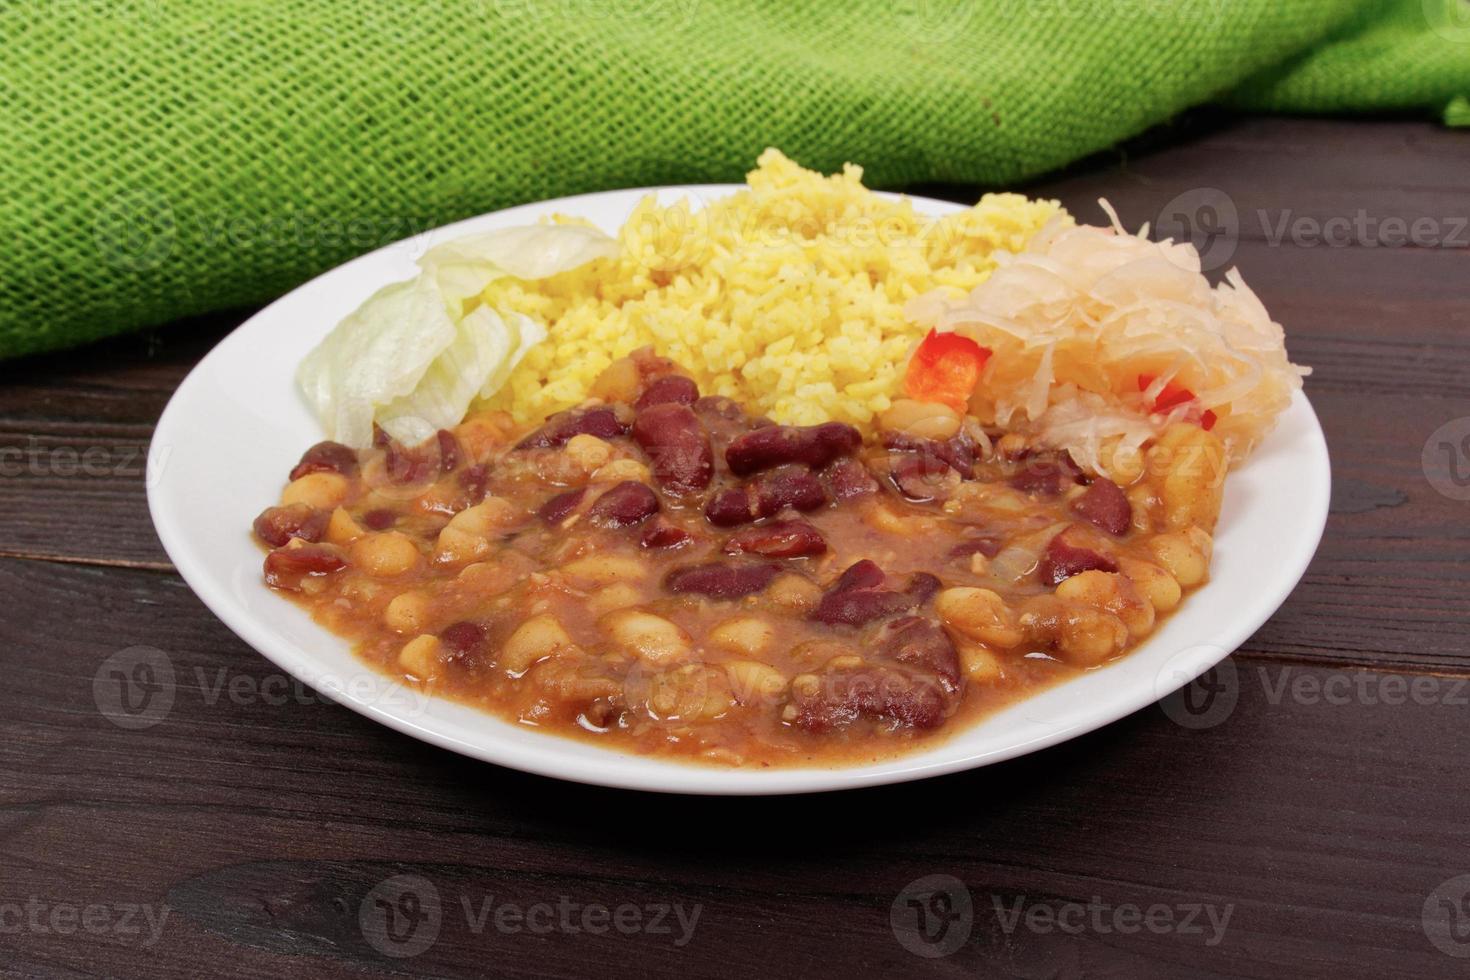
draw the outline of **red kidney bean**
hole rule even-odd
[[[327,526],[330,514],[300,503],[282,506],[269,507],[256,518],[253,525],[256,535],[264,542],[274,547],[284,546],[294,537],[310,542],[319,541]]]
[[[937,457],[912,453],[894,453],[889,456],[890,466],[889,477],[894,486],[906,498],[915,502],[943,501],[949,497],[959,485],[961,479],[959,473]]]
[[[558,524],[566,518],[581,502],[585,496],[585,489],[576,489],[556,495],[548,499],[537,511],[538,517],[547,524]]]
[[[884,432],[880,438],[883,446],[896,452],[909,453],[934,461],[953,470],[966,480],[972,477],[975,458],[973,442],[967,436],[960,434],[945,443],[898,432]]]
[[[441,429],[436,433],[436,437],[439,459],[439,465],[441,473],[450,473],[459,465],[462,455],[458,440],[454,433],[446,429]]]
[[[885,574],[876,563],[868,559],[862,559],[848,567],[838,578],[828,591],[834,593],[858,589],[876,588],[884,584]]]
[[[819,676],[821,682],[815,691],[797,691],[791,701],[796,710],[795,725],[806,730],[821,733],[845,727],[864,717],[888,722],[902,728],[928,729],[940,725],[951,711],[951,703],[937,680],[928,676],[915,676],[899,669],[876,668],[851,672],[825,672]]]
[[[834,499],[840,501],[878,492],[878,483],[866,466],[859,460],[849,457],[835,461],[823,470],[822,475],[826,482]]]
[[[664,579],[664,587],[673,593],[702,595],[714,599],[728,600],[737,599],[763,590],[778,573],[779,566],[768,564],[734,564],[717,562],[695,566],[688,566],[671,571]]]
[[[602,494],[594,503],[589,512],[589,520],[596,526],[607,528],[622,528],[637,525],[657,513],[661,507],[658,498],[652,489],[636,481],[624,481]]]
[[[488,492],[490,477],[489,468],[483,464],[473,464],[459,472],[457,479],[460,486],[465,490],[469,505],[473,505],[483,501]]]
[[[540,448],[555,448],[565,445],[574,435],[585,434],[604,439],[610,439],[626,434],[629,428],[611,407],[596,407],[588,409],[569,410],[553,416],[541,427],[524,438],[515,448],[521,450]]]
[[[337,550],[327,545],[312,544],[303,546],[277,548],[267,555],[264,564],[264,579],[269,586],[290,590],[299,590],[304,578],[329,574],[346,567],[346,563]]]
[[[723,548],[729,555],[745,552],[772,558],[793,558],[808,557],[824,553],[828,546],[819,531],[810,523],[800,520],[782,520],[745,528],[730,537]]]
[[[692,540],[692,535],[683,529],[661,518],[656,518],[644,528],[640,538],[641,546],[648,549],[673,549],[681,547]]]
[[[1125,493],[1117,484],[1103,477],[1096,477],[1080,497],[1072,502],[1071,509],[1080,516],[1097,527],[1113,535],[1123,535],[1130,529],[1132,514],[1131,505]]]
[[[704,511],[707,520],[712,524],[722,527],[731,527],[754,520],[749,495],[745,487],[720,490],[707,502]]]
[[[726,460],[731,471],[738,476],[743,476],[786,463],[802,463],[813,469],[820,469],[840,457],[851,454],[861,446],[861,436],[853,426],[835,422],[806,427],[772,426],[756,429],[737,438],[726,449]]]
[[[825,594],[811,615],[811,619],[831,625],[860,626],[880,618],[912,610],[926,601],[940,588],[939,579],[927,573],[915,573],[904,592],[881,589],[886,577],[876,563],[865,559],[849,567]]]
[[[911,577],[905,593],[916,600],[921,604],[934,596],[941,589],[942,584],[938,577],[928,572],[916,572]]]
[[[948,554],[951,559],[967,559],[974,554],[978,553],[988,558],[993,558],[1000,552],[1002,541],[997,538],[985,536],[964,541],[952,548]]]
[[[878,493],[878,479],[873,478],[873,473],[864,465],[862,461],[850,457],[837,460],[822,471],[822,477],[832,492],[833,500],[843,501]]]
[[[859,626],[887,616],[912,610],[918,603],[914,598],[903,593],[880,589],[852,589],[840,592],[830,592],[824,595],[811,615],[813,620],[829,625],[841,625]]]
[[[974,477],[974,466],[982,457],[982,451],[977,443],[967,430],[962,428],[957,434],[941,444],[945,453],[944,458],[961,473],[963,478],[970,479]]]
[[[633,438],[650,458],[652,474],[662,490],[675,496],[685,496],[703,491],[710,484],[714,469],[714,458],[709,438],[695,413],[685,404],[665,403],[653,406],[639,413],[633,428]]]
[[[1018,460],[1020,468],[1009,477],[1009,485],[1023,492],[1054,496],[1059,495],[1067,485],[1081,481],[1082,472],[1066,451],[1029,451]]]
[[[640,412],[654,405],[669,403],[692,405],[699,399],[698,387],[692,379],[679,375],[665,375],[650,382],[633,406]]]
[[[943,679],[948,690],[952,692],[959,688],[960,670],[957,650],[942,627],[936,621],[916,616],[906,616],[883,625],[878,638],[879,647],[885,655],[901,663],[927,670]]]
[[[438,469],[437,449],[433,452],[425,451],[425,447],[405,447],[391,438],[386,444],[384,461],[386,477],[390,483],[400,485],[410,485],[428,482]]]
[[[459,621],[445,628],[439,635],[444,646],[457,655],[462,656],[473,652],[483,641],[487,633],[486,627],[478,623],[467,621]]]
[[[362,522],[369,530],[380,531],[393,527],[396,523],[399,516],[392,510],[385,508],[379,508],[367,512],[363,515]]]
[[[349,475],[357,471],[359,464],[356,452],[346,445],[332,441],[322,441],[307,449],[296,466],[290,471],[290,479],[294,480],[309,473],[329,471]]]
[[[786,507],[805,512],[821,507],[827,502],[826,492],[820,480],[806,468],[798,465],[784,465],[757,475],[748,485],[749,499],[754,502],[755,515],[760,518],[773,516]]]
[[[1065,531],[1052,538],[1038,565],[1038,575],[1044,584],[1054,586],[1074,575],[1091,570],[1101,570],[1109,573],[1118,571],[1118,566],[1113,560],[1091,549],[1073,545],[1065,541]]]

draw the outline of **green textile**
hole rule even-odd
[[[774,0],[319,0],[0,0],[0,276],[0,357],[59,347],[200,312],[263,301],[358,253],[446,221],[525,201],[602,188],[676,182],[737,180],[768,144],[818,169],[859,161],[878,187],[933,180],[1005,185],[1105,148],[1191,106],[1209,102],[1276,111],[1419,110],[1470,123],[1470,8],[1464,0]]]

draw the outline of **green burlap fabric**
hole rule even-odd
[[[1420,110],[1463,124],[1470,120],[1470,9],[1461,0],[771,0],[314,0],[0,0],[0,357],[53,348],[212,309],[260,302],[355,254],[438,223],[528,200],[605,187],[738,179],[763,147],[775,144],[809,167],[860,161],[877,186],[934,180],[1003,184],[1062,165],[1205,101],[1281,111]]]

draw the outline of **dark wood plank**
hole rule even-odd
[[[170,567],[148,517],[145,485],[153,428],[169,397],[197,361],[249,313],[227,312],[70,351],[0,363],[0,554],[164,568]]]
[[[1338,120],[1263,117],[1225,120],[1200,138],[1142,153],[1118,152],[1027,188],[1028,193],[1058,197],[1088,222],[1102,219],[1095,200],[1106,196],[1131,228],[1146,220],[1157,221],[1164,206],[1181,194],[1215,188],[1227,193],[1236,207],[1241,238],[1268,242],[1281,227],[1289,234],[1296,218],[1318,221],[1363,213],[1368,227],[1377,228],[1390,217],[1411,224],[1420,217],[1442,221],[1440,240],[1426,247],[1470,249],[1470,232],[1461,225],[1468,209],[1463,197],[1468,149],[1462,133],[1428,125],[1398,121],[1357,121],[1346,125]],[[1349,235],[1354,245],[1371,247],[1376,236]],[[1111,165],[1098,165],[1111,156]]]
[[[954,976],[1126,975],[1131,977],[1328,975],[1350,977],[1458,975],[1460,963],[1431,947],[1420,920],[1427,897],[1448,878],[1469,871],[1470,804],[1456,775],[1469,684],[1449,679],[1420,679],[1346,671],[1235,659],[1234,710],[1189,714],[1180,701],[1150,709],[1066,746],[981,772],[858,794],[776,800],[665,798],[573,786],[501,770],[430,749],[304,693],[265,697],[284,678],[221,627],[171,575],[0,560],[0,591],[30,600],[0,625],[9,671],[0,695],[4,901],[145,906],[163,918],[156,943],[141,935],[0,933],[0,944],[34,975],[80,974],[105,961],[111,973],[188,977],[211,964],[243,977],[409,970],[421,975],[584,976],[590,964],[653,976],[837,973]],[[699,916],[685,944],[676,922],[672,934],[500,931],[475,917],[485,905],[678,906]],[[889,924],[892,908],[910,882],[936,873],[963,880],[975,906],[967,943],[951,957],[930,960],[908,953]],[[380,883],[399,874],[427,880],[442,903],[438,940],[410,961],[387,958],[358,924],[363,903]],[[115,652],[141,644],[161,652],[174,673],[171,707],[148,728],[125,730],[98,712],[98,678]],[[1156,907],[1177,918],[1168,931],[1120,933],[1088,923],[1073,935],[1031,920],[1005,931],[1010,911],[1098,902],[1109,910]],[[1178,928],[1196,904],[1228,916],[1222,936]],[[105,613],[107,628],[70,613],[82,595]]]

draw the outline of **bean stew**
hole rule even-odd
[[[867,435],[842,422],[791,428],[750,416],[732,400],[705,394],[673,363],[641,351],[607,369],[586,403],[519,432],[503,414],[478,414],[416,446],[403,446],[382,432],[361,452],[328,441],[306,450],[277,503],[257,517],[253,531],[265,547],[264,581],[347,639],[372,668],[519,723],[640,753],[749,766],[859,764],[921,747],[988,712],[1123,654],[1206,578],[1225,465],[1221,442],[1196,424],[1176,423],[1139,454],[1126,485],[1083,471],[1066,455],[981,426],[944,404],[898,400]]]

